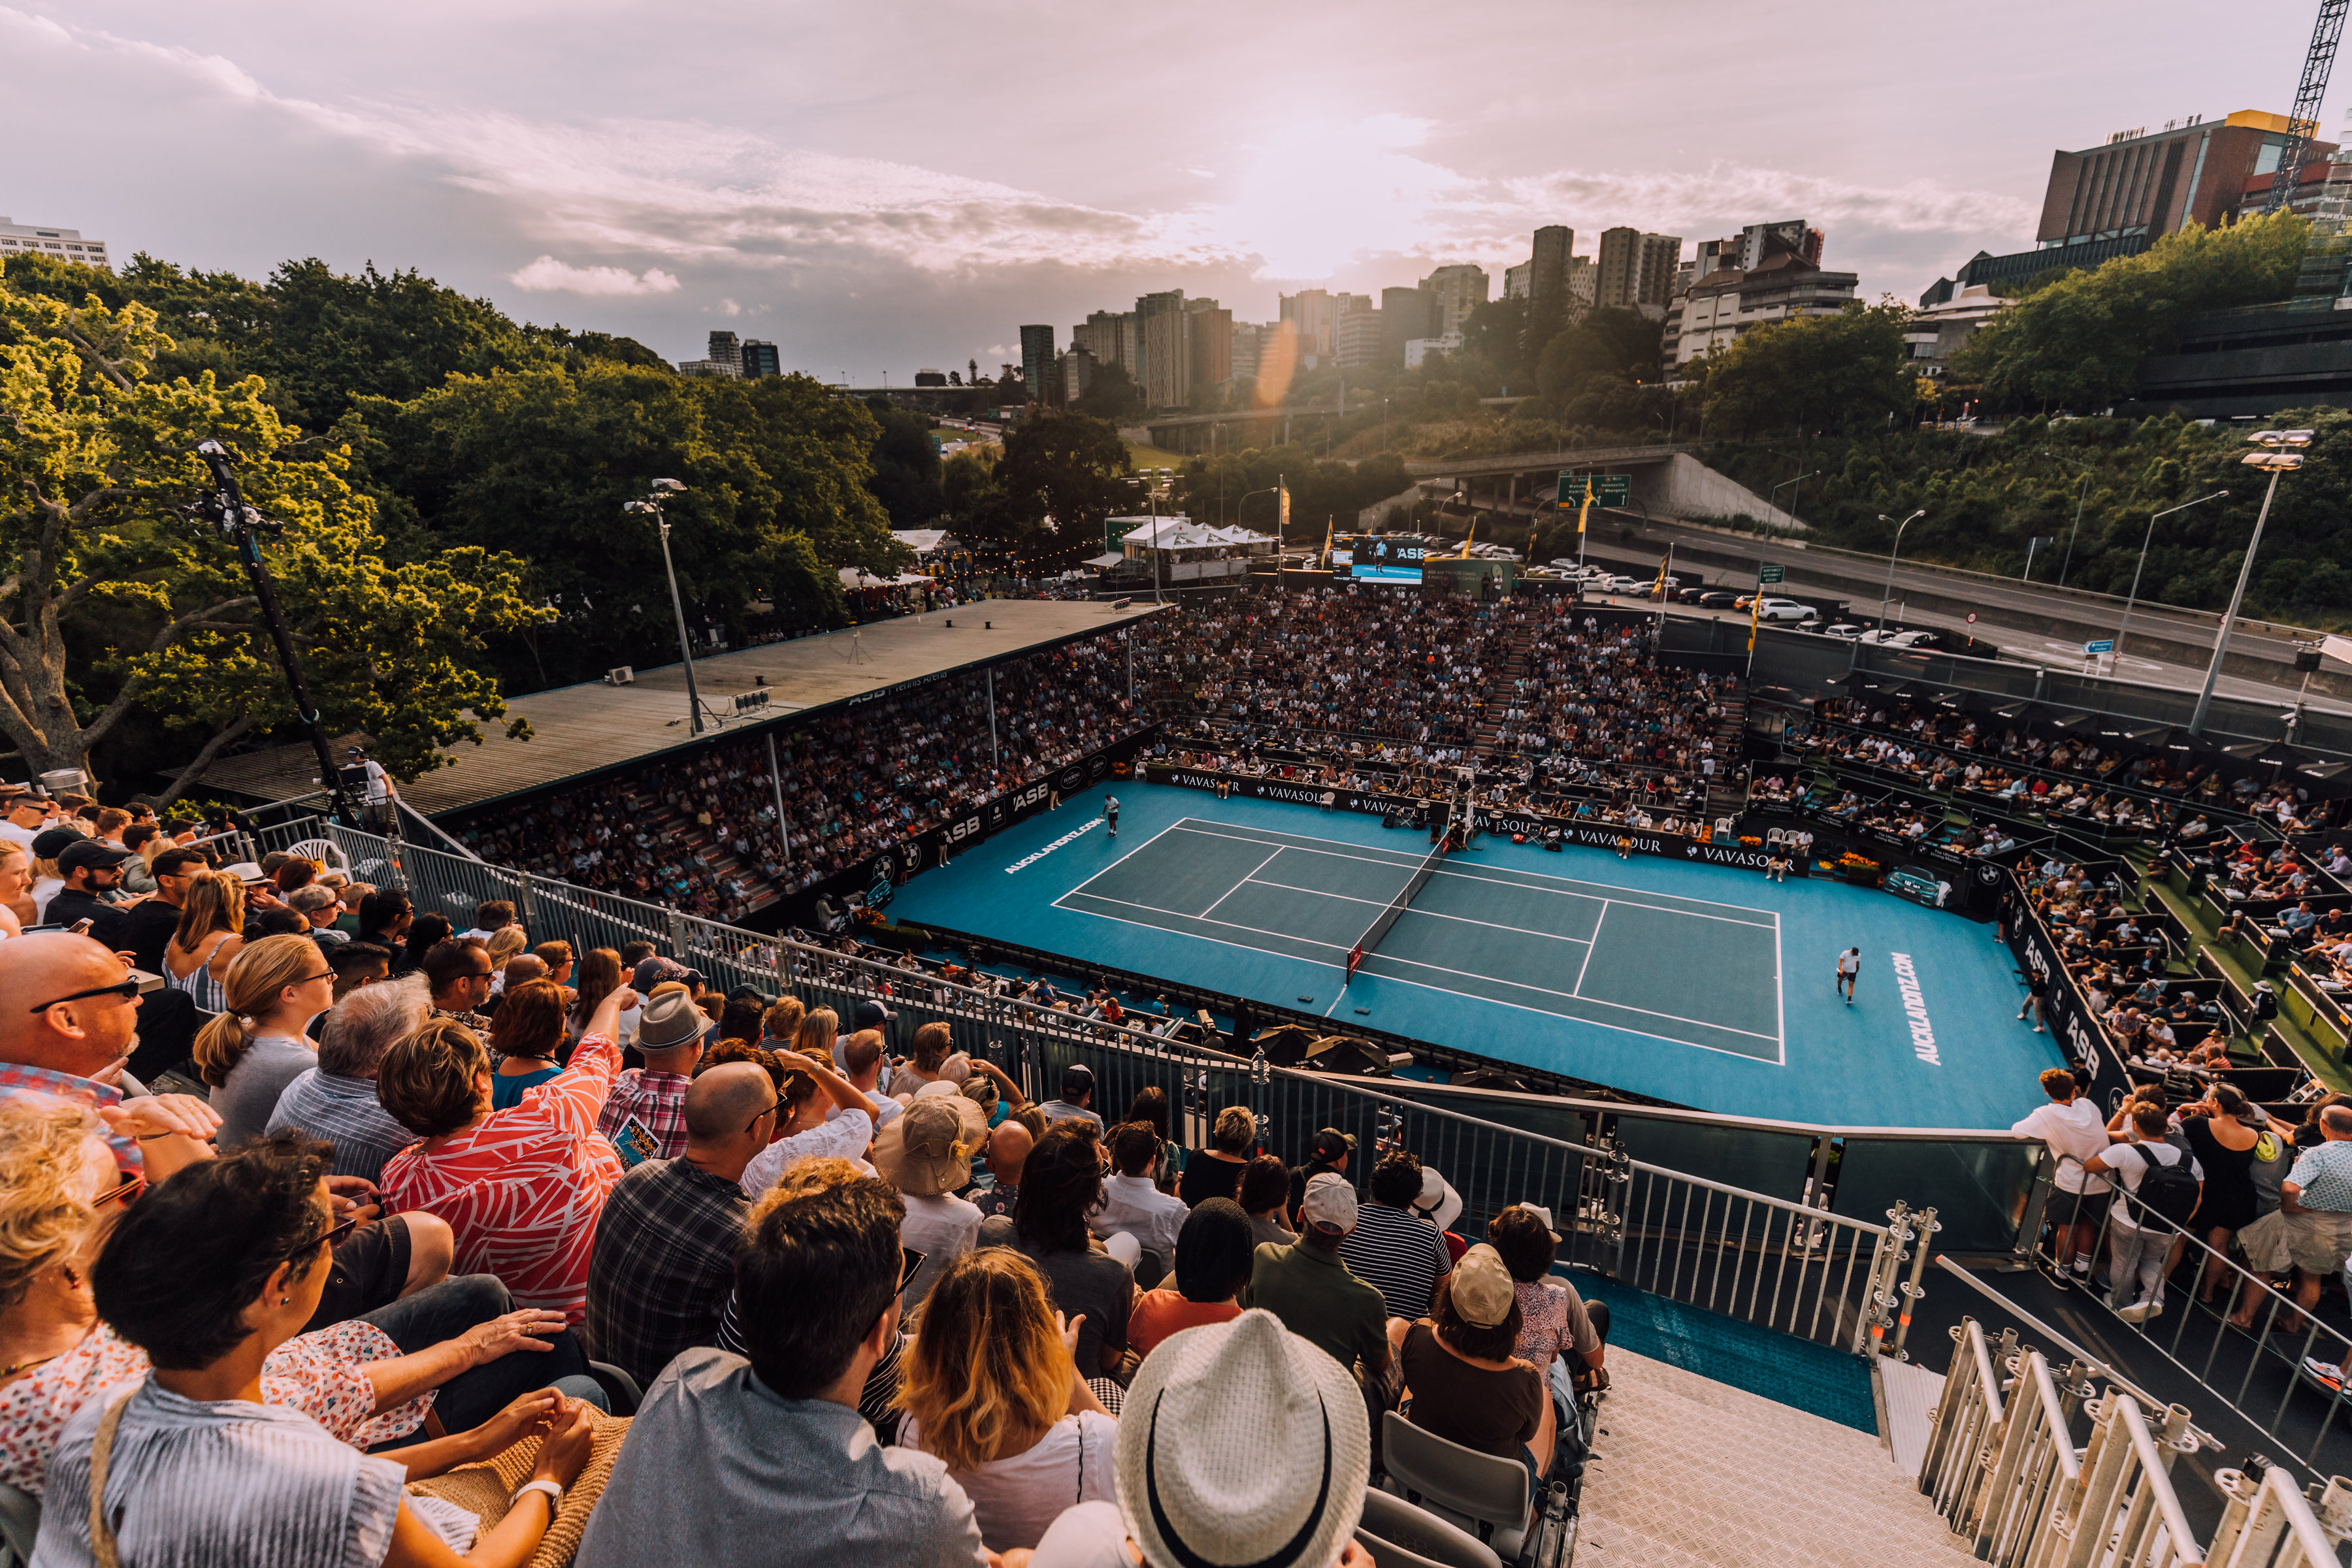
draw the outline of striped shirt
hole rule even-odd
[[[584,1318],[588,1273],[599,1215],[624,1168],[611,1143],[593,1129],[620,1062],[620,1048],[607,1037],[593,1034],[583,1038],[567,1068],[554,1079],[524,1091],[522,1101],[449,1137],[437,1151],[419,1142],[385,1161],[380,1186],[399,1211],[422,1209],[446,1220],[457,1236],[453,1273],[492,1273],[504,1280],[518,1306],[562,1310],[575,1328]]]
[[[1435,1281],[1451,1271],[1452,1258],[1438,1229],[1407,1210],[1372,1202],[1360,1207],[1356,1228],[1340,1246],[1339,1256],[1357,1278],[1381,1290],[1388,1315],[1411,1320],[1429,1314]]]
[[[129,1398],[112,1445],[102,1502],[122,1563],[142,1568],[377,1568],[388,1554],[405,1479],[403,1465],[361,1454],[298,1412],[238,1401],[201,1402],[186,1399],[157,1386],[150,1378]],[[95,1431],[120,1388],[86,1405],[58,1441],[33,1561],[42,1568],[81,1568],[97,1563],[89,1537],[89,1488]]]
[[[314,1066],[287,1085],[268,1121],[267,1133],[292,1129],[333,1144],[329,1175],[352,1175],[376,1182],[388,1157],[420,1140],[381,1108],[373,1081],[325,1074]]]

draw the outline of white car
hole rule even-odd
[[[1933,639],[1934,633],[1914,630],[1893,630],[1879,628],[1864,634],[1859,640],[1864,644],[1908,648],[1917,647]]]
[[[1796,622],[1817,616],[1819,612],[1815,606],[1783,598],[1767,596],[1762,600],[1760,609],[1757,611],[1757,618],[1763,621],[1782,622]]]
[[[1608,591],[1620,595],[1636,595],[1649,592],[1654,585],[1654,579],[1639,579],[1624,576],[1615,576],[1609,581]]]
[[[1864,635],[1864,628],[1856,624],[1839,622],[1819,628],[1822,635],[1847,640],[1856,640]]]
[[[1548,564],[1553,568],[1574,572],[1580,571],[1580,563],[1573,558],[1553,558]]]

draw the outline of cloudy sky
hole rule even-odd
[[[186,264],[259,274],[289,256],[416,268],[523,318],[632,334],[671,359],[697,357],[714,325],[778,342],[784,365],[855,382],[1016,357],[1019,322],[1069,323],[1155,289],[1215,296],[1242,320],[1271,320],[1281,290],[1409,284],[1437,263],[1522,261],[1537,224],[1570,224],[1580,254],[1619,222],[1702,239],[1758,221],[1802,216],[1828,233],[1827,264],[1861,273],[1864,293],[1911,296],[1976,251],[2028,245],[2051,151],[2179,116],[2287,107],[2311,23],[2312,0],[2239,0],[2223,30],[2208,5],[1981,0],[1972,6],[1693,0],[1643,5],[1084,0],[835,4],[610,0],[0,0],[0,57],[10,63],[9,154],[0,160],[0,211]]]

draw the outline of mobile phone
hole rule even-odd
[[[94,917],[84,917],[68,928],[71,934],[81,935],[88,935],[94,924]]]

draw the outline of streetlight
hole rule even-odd
[[[1890,550],[1889,563],[1882,599],[1882,609],[1876,629],[1885,641],[1887,604],[1891,603],[1893,579],[1902,535],[1909,522],[1925,515],[1925,509],[1918,509],[1897,523],[1895,539]],[[1862,638],[1858,634],[1853,640],[1849,668],[1853,668],[1858,661],[1858,652]],[[1895,521],[1885,514],[1879,514],[1877,520],[1883,522]]]
[[[1775,507],[1778,489],[1801,483],[1804,480],[1820,475],[1821,470],[1815,470],[1773,486],[1768,495],[1768,511]],[[1770,527],[1769,516],[1766,521],[1768,534]]]
[[[689,733],[696,736],[703,732],[704,726],[691,657],[689,641],[668,542],[670,527],[663,514],[662,500],[665,494],[684,492],[686,486],[672,479],[653,479],[647,498],[625,503],[623,509],[625,514],[652,515],[656,521],[675,615],[689,702]]]
[[[2119,665],[2124,650],[2124,641],[2127,629],[2129,616],[2136,603],[2137,588],[2140,584],[2146,556],[2150,547],[2154,522],[2163,517],[2216,499],[2226,498],[2230,492],[2224,489],[2176,507],[2153,514],[2145,535],[2131,589],[2119,627],[2116,642],[2116,656]]]
[[[2283,473],[2299,468],[2305,461],[2298,449],[2309,447],[2314,434],[2313,430],[2261,430],[2249,435],[2248,441],[2263,449],[2243,456],[2242,464],[2269,473],[2270,479],[2233,593],[2219,629],[2211,658],[2189,727],[2190,735],[2200,737],[2218,679],[2228,638],[2239,614],[2279,478]]]

